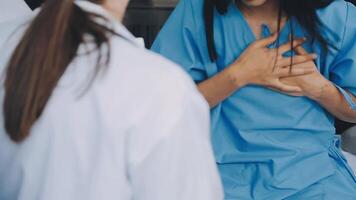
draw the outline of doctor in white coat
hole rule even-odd
[[[0,63],[1,78],[0,99],[0,200],[7,200],[129,200],[133,199],[162,200],[223,200],[221,185],[214,160],[210,142],[209,129],[209,108],[187,75],[172,63],[136,45],[135,39],[120,22],[127,4],[127,0],[92,0],[88,1],[58,0],[47,0],[42,8],[29,24],[20,21],[8,24],[6,29],[0,30],[6,37],[0,39]]]

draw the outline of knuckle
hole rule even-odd
[[[281,73],[281,69],[278,67],[276,67],[274,71],[273,69],[272,76],[277,76]]]
[[[277,52],[274,50],[269,50],[268,52],[267,50],[267,55],[271,58],[276,58],[277,56]]]
[[[293,64],[297,64],[297,63],[306,61],[306,59],[302,57],[298,57],[293,60]]]

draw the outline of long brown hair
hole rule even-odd
[[[74,3],[74,0],[46,0],[39,13],[31,23],[16,48],[9,62],[6,70],[4,107],[5,129],[12,140],[16,142],[21,142],[28,136],[30,130],[33,125],[41,115],[49,99],[59,80],[66,70],[69,65],[76,55],[79,45],[83,42],[83,35],[86,34],[93,36],[97,49],[101,52],[103,45],[108,44],[108,35],[109,29],[102,25],[95,23],[93,19],[99,17],[84,11]],[[101,0],[87,0],[99,4],[103,1]],[[98,68],[102,57],[98,56]],[[107,62],[109,55],[107,55]]]

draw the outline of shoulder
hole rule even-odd
[[[118,54],[123,54],[129,58],[133,58],[129,60],[130,72],[131,72],[137,75],[139,71],[142,76],[144,71],[145,76],[140,78],[148,79],[152,77],[151,81],[153,82],[160,81],[170,82],[167,84],[172,84],[172,86],[178,87],[179,85],[183,85],[186,87],[191,86],[192,81],[189,77],[178,65],[171,61],[158,54],[146,49],[138,47],[129,44],[125,47],[125,51],[120,51],[120,49],[117,49]]]
[[[160,55],[146,49],[137,47],[120,39],[113,41],[112,63],[111,61],[112,68],[116,68],[115,73],[121,77],[125,76],[124,78],[130,86],[130,89],[141,91],[143,95],[147,94],[148,95],[164,96],[165,99],[173,97],[178,97],[180,98],[188,93],[194,94],[198,93],[195,85],[193,81],[186,72],[185,72],[176,64]]]
[[[204,1],[205,0],[180,0],[176,7],[171,16],[171,18],[175,19],[178,18],[182,18],[185,24],[185,25],[190,24],[194,26],[199,25],[200,25],[203,19]]]
[[[202,10],[204,5],[204,0],[180,0],[177,6],[178,8],[182,7],[192,9],[198,13],[200,12],[201,13],[200,9],[201,10]]]
[[[26,30],[32,22],[32,21],[36,16],[38,12],[39,11],[35,11],[35,12],[28,13],[20,15],[16,18],[11,19],[3,21],[0,22],[0,47],[4,45],[7,45],[18,42]],[[0,48],[3,49],[8,49],[6,48]]]
[[[198,90],[195,84],[188,74],[182,70],[179,66],[159,55],[148,50],[136,47],[127,43],[124,45],[118,45],[111,54],[113,59],[110,64],[110,68],[114,69],[107,73],[111,80],[110,87],[114,94],[110,96],[116,96],[117,102],[127,102],[125,105],[126,109],[130,111],[127,115],[129,119],[134,121],[134,124],[138,124],[148,118],[151,120],[159,119],[164,123],[174,123],[182,117],[182,112],[186,112],[187,109],[193,109],[208,111],[208,105]],[[155,113],[153,117],[151,113]]]
[[[338,44],[342,41],[345,33],[345,31],[350,25],[350,21],[352,17],[356,17],[356,10],[355,6],[350,3],[343,0],[336,0],[331,3],[331,4],[324,8],[317,10],[317,14],[321,22],[326,29],[325,34],[326,34],[328,39]]]
[[[7,63],[14,50],[18,44],[26,30],[28,26],[31,23],[32,17],[30,16],[26,17],[21,17],[16,19],[10,20],[5,21],[0,23],[0,71],[3,71],[3,69]]]
[[[28,18],[24,16],[16,19],[9,20],[2,22],[0,22],[0,45],[4,45],[5,44],[13,38],[18,38],[20,35],[21,37],[23,33],[27,28],[28,26],[31,22],[32,18],[31,16],[27,16],[30,18]]]
[[[345,22],[345,21],[349,7],[349,6],[353,6],[353,5],[343,0],[335,0],[326,7],[318,10],[317,13],[321,21],[326,21],[330,23],[341,22]]]

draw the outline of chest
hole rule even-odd
[[[248,46],[257,40],[268,37],[278,29],[277,24],[271,27],[262,21],[254,21],[244,17],[236,11],[232,10],[223,16],[215,17],[214,34],[215,45],[218,56],[217,62],[218,72],[222,71],[232,63],[235,62]],[[319,55],[315,62],[319,70],[324,74],[324,67],[326,66],[326,62],[332,62],[333,57],[330,53],[326,56],[322,56],[322,47],[316,42],[313,43],[309,33],[300,25],[296,19],[291,18],[284,21],[281,24],[278,40],[268,47],[271,48],[276,48],[279,46],[290,42],[290,36],[293,32],[294,38],[308,38],[309,40],[304,43],[303,46],[308,52],[315,53]],[[288,51],[284,56],[289,57],[296,53],[292,51]]]
[[[256,40],[258,40],[264,38],[265,34],[265,26],[268,30],[268,32],[273,33],[279,32],[282,29],[287,25],[287,18],[285,17],[281,17],[281,19],[264,19],[253,17],[254,16],[243,15],[241,18],[241,22],[242,22],[246,25],[244,29],[247,31],[251,32]]]

